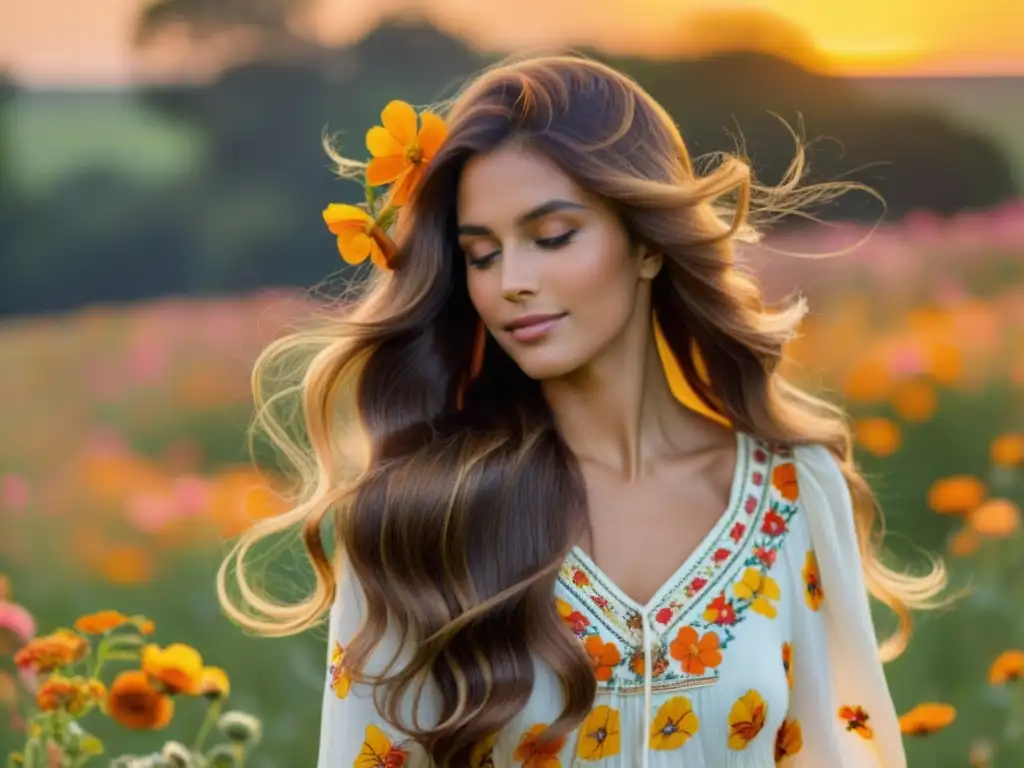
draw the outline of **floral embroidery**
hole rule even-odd
[[[764,726],[767,713],[767,705],[762,696],[756,691],[751,689],[734,703],[729,715],[730,732],[728,739],[728,746],[734,750],[743,750],[760,733]]]
[[[587,717],[580,729],[580,735],[577,747],[577,756],[583,760],[590,761],[596,761],[619,754],[620,750],[620,715],[619,711],[608,706],[602,705],[594,708]]]
[[[342,646],[339,642],[335,641],[330,658],[329,674],[331,681],[331,687],[338,699],[342,699],[346,698],[351,688],[351,680],[346,671],[343,665],[344,650]]]
[[[568,602],[556,597],[555,599],[557,612],[569,628],[578,636],[582,636],[589,625],[589,620],[580,612],[574,609]]]
[[[805,564],[802,570],[802,574],[805,587],[805,602],[812,611],[818,611],[824,599],[824,593],[821,584],[819,571],[815,554],[813,550],[809,550],[806,555]]]
[[[514,753],[514,759],[520,762],[524,768],[561,768],[559,754],[566,743],[566,736],[561,736],[551,740],[541,740],[540,735],[546,731],[547,725],[542,723],[534,725],[526,732],[522,734],[520,741]]]
[[[803,746],[802,731],[799,721],[786,719],[776,733],[775,752],[775,761],[777,765],[785,758],[795,755],[800,752]]]
[[[741,581],[733,586],[734,594],[739,598],[750,602],[750,609],[770,619],[774,619],[778,611],[772,601],[777,601],[782,597],[778,584],[768,575],[753,567],[748,567]]]
[[[778,491],[784,500],[795,502],[799,496],[796,465],[791,462],[788,462],[777,465],[772,472],[772,484]]]
[[[598,635],[590,635],[585,638],[585,649],[594,671],[595,677],[600,681],[606,681],[611,679],[613,670],[621,661],[621,655],[617,646],[613,643],[603,641]]]
[[[846,730],[855,732],[865,739],[872,739],[874,734],[872,729],[867,723],[870,718],[867,712],[860,706],[855,706],[845,705],[839,708],[838,717],[846,722]]]
[[[494,768],[493,750],[499,733],[493,733],[482,741],[475,745],[470,754],[469,764],[469,768]]]
[[[649,745],[652,750],[674,750],[683,746],[699,729],[699,719],[693,711],[690,699],[684,696],[678,696],[668,700],[661,705],[652,724]]]
[[[718,667],[722,661],[722,657],[718,635],[713,632],[706,633],[703,637],[699,637],[697,632],[692,626],[683,626],[670,646],[670,655],[681,662],[683,671],[687,674],[699,676],[703,675],[708,667]]]
[[[791,691],[794,686],[794,677],[792,653],[792,645],[788,642],[784,642],[782,646],[782,660],[788,687]]]
[[[652,678],[659,678],[668,668],[669,662],[665,655],[663,646],[658,646],[655,650],[653,655]],[[636,649],[633,654],[630,661],[630,668],[635,675],[642,678],[645,674],[645,661],[643,649]]]
[[[405,765],[409,754],[403,749],[393,744],[391,739],[378,727],[371,724],[366,727],[362,749],[353,764],[353,768],[401,768]]]

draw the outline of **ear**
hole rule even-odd
[[[653,280],[661,270],[664,261],[664,257],[662,253],[653,251],[644,245],[640,245],[638,254],[639,264],[639,278],[647,280]]]

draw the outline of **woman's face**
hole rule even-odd
[[[462,173],[457,204],[460,246],[465,256],[469,297],[491,335],[530,378],[546,379],[567,375],[591,363],[635,322],[646,323],[646,318],[635,318],[638,299],[660,267],[660,258],[642,255],[630,246],[628,232],[611,209],[585,192],[545,157],[520,148],[506,147],[471,159]]]

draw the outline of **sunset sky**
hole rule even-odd
[[[1024,1],[1008,0],[320,0],[315,15],[301,22],[324,42],[343,43],[358,39],[385,15],[414,10],[450,33],[462,35],[481,48],[509,50],[540,46],[595,45],[615,52],[664,55],[722,48],[755,37],[763,48],[788,50],[802,44],[812,59],[831,62],[830,67],[851,74],[898,75],[1024,75]],[[218,62],[182,42],[169,40],[143,57],[130,43],[134,21],[145,0],[0,0],[0,63],[23,85],[44,87],[115,86],[142,80],[198,80],[216,70]],[[734,25],[700,17],[708,12],[735,9],[778,15],[782,24],[769,26],[752,23]]]

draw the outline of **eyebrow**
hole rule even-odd
[[[565,199],[553,199],[539,205],[517,218],[516,225],[522,226],[555,212],[566,210],[586,210],[588,206]],[[458,227],[458,236],[471,235],[488,235],[493,234],[489,228],[478,225],[467,224]]]

